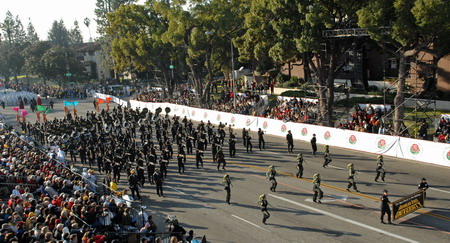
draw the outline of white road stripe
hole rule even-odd
[[[450,191],[440,190],[442,189],[431,188],[431,187],[427,189],[441,192],[450,194]]]
[[[408,242],[414,243],[418,243],[418,241],[413,240],[393,233],[383,230],[377,228],[369,225],[365,224],[349,219],[343,217],[335,214],[306,205],[289,199],[274,195],[270,194],[267,195],[271,195],[270,196],[289,203],[305,208],[309,210],[314,211],[333,218],[349,223],[377,232],[383,234]]]
[[[166,186],[174,190],[175,191],[179,192],[180,194],[187,195],[187,194],[173,187],[169,186]]]
[[[334,166],[332,165],[328,165],[328,167],[337,169],[342,170],[346,170],[346,169],[339,167]]]
[[[325,196],[325,199],[322,199],[321,202],[333,202],[339,200],[346,201],[348,197],[349,196],[338,196],[332,195],[329,195]],[[309,202],[313,202],[313,199],[311,198],[306,198],[305,201]]]
[[[240,217],[233,214],[230,215],[240,220],[256,227],[270,233],[270,231],[261,227],[260,226],[253,223]]]

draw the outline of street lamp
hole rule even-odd
[[[230,42],[231,63],[231,75],[233,86],[233,100],[234,114],[236,111],[236,101],[237,97],[236,84],[234,72],[234,48],[232,40],[228,35],[224,35]],[[215,33],[216,32],[210,31],[206,31],[205,34],[207,35],[211,35]]]

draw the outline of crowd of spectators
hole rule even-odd
[[[375,108],[370,104],[369,104],[363,108],[359,105],[354,106],[354,111],[351,118],[337,124],[337,128],[359,131],[360,132],[377,133],[375,134],[394,135],[394,130],[390,124],[385,124],[382,119],[383,115],[387,113],[388,109],[379,107]],[[402,130],[401,136],[409,137],[409,133],[407,128],[403,122],[401,132]]]
[[[250,91],[243,93],[238,93],[236,96],[236,110],[234,107],[234,94],[231,90],[223,88],[219,93],[217,98],[211,96],[211,101],[201,106],[203,108],[246,115],[257,115],[255,109],[254,109],[261,99],[260,95]],[[174,91],[173,95],[166,97],[165,96],[162,89],[146,88],[135,96],[138,101],[149,102],[166,102],[183,105],[193,106],[195,97],[195,93],[186,89],[179,89],[178,91]]]
[[[32,85],[30,91],[34,93],[39,94],[44,97],[55,97],[59,99],[65,98],[78,99],[86,99],[88,95],[88,91],[87,91],[86,87],[69,87],[64,89],[58,86],[53,86],[37,84],[33,84],[35,85]]]
[[[71,99],[86,99],[88,96],[88,90],[89,90],[87,86],[79,87],[68,87],[63,89],[59,86],[55,86],[38,84],[29,85],[22,82],[18,84],[16,83],[9,83],[7,86],[3,87],[11,89],[18,91],[26,91],[34,93],[42,96],[43,97],[54,97],[60,99],[66,98]]]
[[[306,100],[298,98],[292,98],[283,100],[279,99],[278,98],[276,106],[272,108],[268,107],[263,115],[265,117],[278,120],[282,120],[286,122],[311,123],[318,118],[318,109],[317,102],[310,100]]]
[[[450,143],[450,118],[442,117],[439,123],[434,136],[434,141],[439,142],[446,143]]]
[[[236,96],[236,106],[234,106],[234,93],[229,90],[222,90],[222,91],[217,99],[213,99],[206,107],[206,108],[219,111],[235,113],[245,115],[254,115],[254,116],[258,115],[256,110],[257,106],[261,100],[260,95],[252,92],[248,91],[244,93],[238,93]]]
[[[95,175],[93,170],[85,171],[81,174],[64,166],[56,160],[49,158],[42,152],[24,141],[28,138],[23,135],[19,137],[8,129],[0,129],[1,162],[0,175],[0,192],[5,200],[0,202],[0,242],[16,242],[20,243],[39,242],[87,243],[116,242],[123,242],[116,237],[115,241],[102,232],[130,230],[145,232],[154,232],[156,226],[150,217],[144,219],[132,213],[132,209],[123,199],[124,192],[121,197],[114,194],[104,194],[94,193],[92,189],[93,180],[95,185]],[[144,240],[150,240],[151,235],[147,234],[149,238]]]

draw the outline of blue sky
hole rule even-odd
[[[94,39],[99,36],[96,32],[96,24],[94,20],[95,16],[94,12],[96,0],[0,0],[0,21],[3,21],[8,10],[15,16],[18,14],[25,28],[28,24],[30,18],[41,40],[46,40],[48,31],[50,28],[53,21],[63,19],[68,29],[72,28],[74,20],[78,20],[83,36],[84,40],[88,42],[89,36],[89,29],[83,24],[83,20],[87,17],[91,19],[91,26],[90,26],[92,37]],[[139,2],[144,2],[143,0]]]

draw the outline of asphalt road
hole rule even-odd
[[[205,169],[196,169],[194,156],[188,156],[185,175],[178,174],[175,159],[169,165],[168,179],[164,185],[164,197],[158,197],[154,187],[146,184],[141,193],[145,196],[143,202],[151,213],[158,215],[159,230],[163,232],[164,226],[162,222],[164,215],[175,214],[186,230],[192,229],[198,237],[205,235],[209,242],[371,242],[375,241],[392,242],[450,242],[450,168],[385,156],[386,182],[374,182],[377,155],[332,147],[330,149],[333,161],[328,168],[322,168],[323,160],[322,153],[318,153],[317,157],[312,157],[309,143],[295,141],[294,154],[288,154],[285,138],[265,135],[266,150],[259,151],[256,134],[252,132],[253,144],[253,153],[245,152],[242,142],[240,130],[236,130],[238,139],[237,146],[237,157],[229,158],[226,144],[224,147],[227,164],[226,171],[218,171],[212,161],[211,150],[205,151]],[[422,177],[426,177],[430,186],[424,208],[397,221],[390,225],[380,223],[379,199],[384,189],[388,189],[391,202],[417,191],[417,187]],[[312,202],[312,187],[311,178],[314,173],[320,173],[325,197],[320,205]],[[346,191],[348,174],[346,167],[351,161],[359,175],[355,178],[360,193]],[[262,214],[257,203],[259,195],[266,193],[270,205],[268,209],[271,215],[265,226],[262,222]],[[270,192],[270,183],[265,177],[267,166],[274,164],[278,172],[277,180],[278,184],[277,193]],[[296,168],[295,156],[301,152],[306,156],[304,179],[295,178]],[[222,178],[225,173],[229,174],[232,180],[231,205],[226,204]],[[79,115],[93,109],[92,100],[80,101],[78,108]],[[15,113],[10,106],[1,111],[9,123],[15,123]],[[63,116],[62,101],[56,101],[54,113],[48,115],[49,119]],[[126,188],[126,182],[122,179],[119,187]],[[27,119],[34,122],[35,116],[31,113]]]

